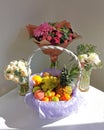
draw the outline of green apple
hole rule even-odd
[[[40,87],[39,86],[35,86],[32,91],[33,93],[40,89]]]
[[[53,96],[52,99],[52,101],[56,101],[55,102],[59,101],[59,98],[57,96]]]

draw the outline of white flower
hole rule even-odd
[[[13,79],[14,82],[19,83],[19,77],[15,76]]]
[[[4,72],[4,75],[7,80],[11,80],[17,83],[26,83],[27,81],[28,73],[32,74],[31,73],[31,71],[30,67],[28,71],[27,66],[27,62],[24,60],[18,60],[20,61],[15,60],[13,61],[11,61],[9,65],[7,67]]]
[[[13,80],[14,79],[14,75],[12,74],[6,74],[5,77],[7,80]]]
[[[94,53],[90,53],[88,59],[88,61],[92,63],[92,64],[99,65],[99,64],[101,61],[99,58],[98,54]]]
[[[18,67],[23,68],[21,67],[26,67],[25,61],[24,63],[21,59],[18,63]]]
[[[81,54],[83,55],[79,55],[78,57],[80,61],[80,62],[84,63],[87,59],[88,58],[87,54]]]
[[[17,65],[18,61],[15,60],[10,62],[10,66],[12,66],[15,65],[13,66]]]
[[[27,69],[25,68],[21,70],[21,76],[28,76]]]

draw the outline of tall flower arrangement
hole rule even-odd
[[[97,52],[96,48],[97,47],[91,44],[80,44],[77,48],[77,53],[79,60],[81,64],[82,70],[82,74],[80,82],[80,89],[83,91],[87,91],[89,89],[90,81],[90,76],[93,68],[94,69],[100,68],[102,67],[102,63]]]

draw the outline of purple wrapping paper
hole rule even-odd
[[[73,95],[71,99],[72,100],[66,101],[62,101],[56,102],[52,101],[48,102],[41,101],[37,99],[35,99],[32,92],[31,92],[27,94],[26,94],[25,98],[25,102],[36,111],[37,109],[37,113],[38,111],[40,117],[42,118],[46,118],[51,119],[63,117],[70,115],[72,112],[76,112],[80,106],[82,98],[81,100],[81,96],[80,93],[78,89],[76,89],[73,93]]]
[[[78,109],[82,101],[82,98],[80,94],[80,91],[76,88],[73,92],[73,94],[71,100],[67,101],[60,101],[56,102],[52,101],[48,102],[41,101],[37,99],[35,99],[32,92],[27,93],[25,97],[25,100],[26,104],[27,104],[34,109],[35,112],[36,110],[41,118],[46,118],[51,119],[63,117],[70,115],[72,112],[76,112]],[[30,87],[32,90],[33,84],[31,81],[31,76],[30,79]],[[58,73],[60,72],[58,71],[57,71]]]

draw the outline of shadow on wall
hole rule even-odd
[[[5,65],[6,64],[3,69],[1,80],[2,80],[3,85],[0,86],[0,96],[8,92],[12,89],[16,87],[16,84],[11,81],[7,81],[4,76],[4,70],[6,66],[10,63],[10,61],[14,60],[18,60],[23,59],[28,60],[33,53],[35,49],[36,50],[38,48],[34,42],[30,39],[29,38],[29,37],[25,29],[21,29],[21,30],[16,39],[13,43],[9,45],[5,56],[6,61]],[[49,60],[49,56],[48,56],[44,54],[40,51],[37,51],[39,52],[35,54],[35,58],[34,56],[32,63],[31,61],[31,68],[33,71],[33,73],[37,73],[41,71],[46,67],[48,66],[48,68],[50,64]]]
[[[6,93],[12,89],[15,88],[16,84],[11,81],[9,81],[5,80],[4,74],[4,70],[6,67],[10,62],[10,61],[14,60],[18,60],[24,58],[26,61],[33,52],[33,50],[37,49],[37,47],[29,38],[25,29],[21,29],[20,32],[14,42],[9,45],[8,44],[8,48],[6,50],[4,58],[5,59],[4,63],[5,62],[3,67],[2,70],[0,78],[1,82],[0,87],[0,96]]]
[[[104,92],[104,86],[102,86],[104,84],[104,80],[102,80],[104,78],[102,76],[104,71],[104,66],[101,69],[93,70],[91,75],[91,85],[97,88]],[[98,83],[98,78],[99,78],[99,83]],[[103,62],[104,63],[104,62]],[[100,77],[100,78],[99,77]]]

